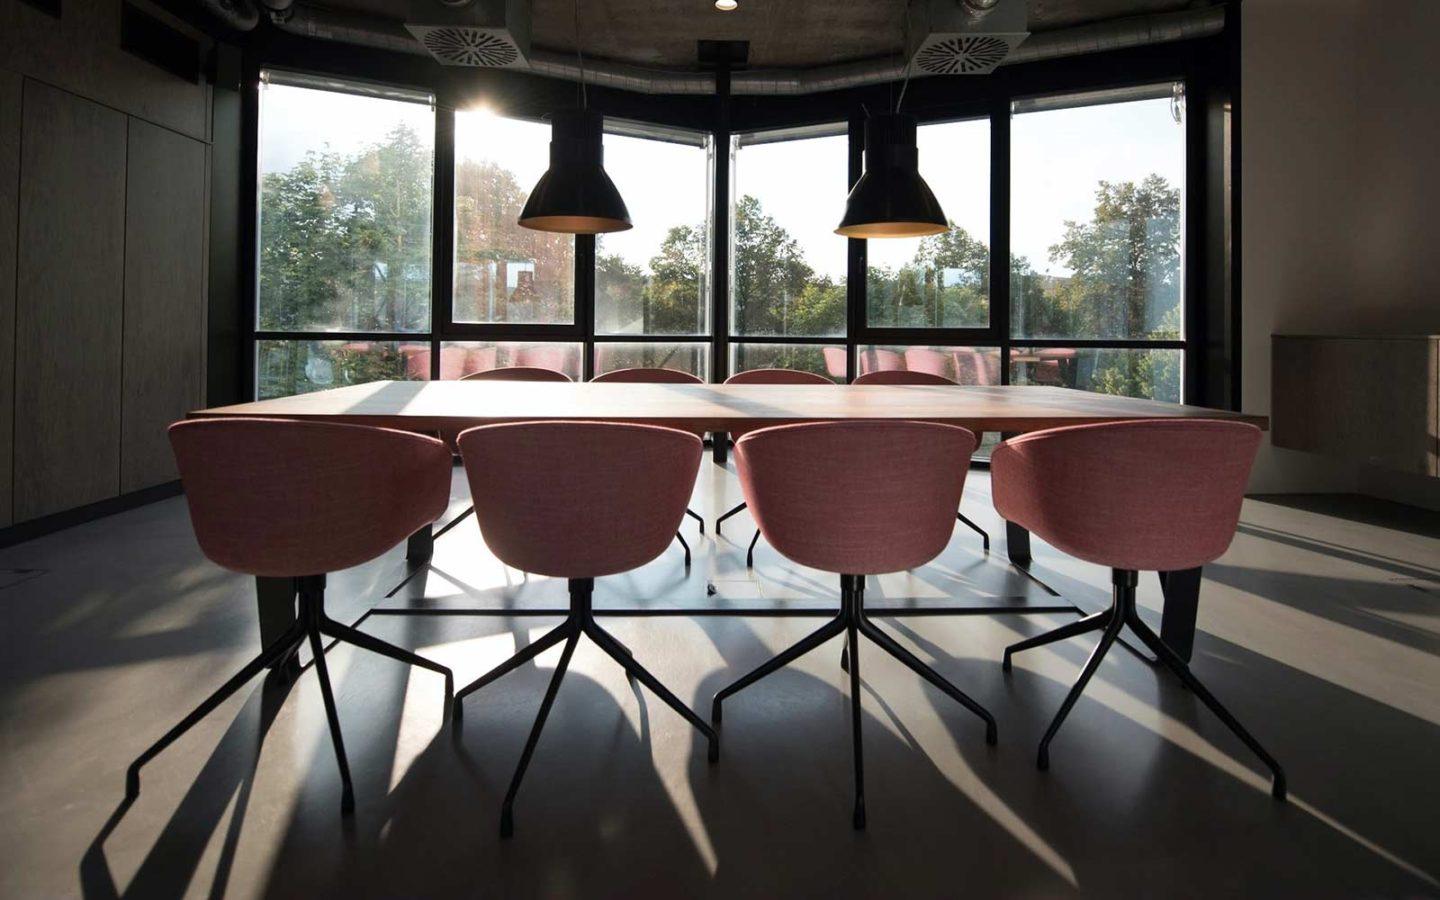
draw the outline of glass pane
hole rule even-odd
[[[871,371],[897,369],[926,372],[939,375],[965,385],[999,385],[1001,368],[1000,349],[992,347],[915,346],[888,346],[871,345],[859,347],[858,370],[861,374]]]
[[[711,344],[707,343],[617,342],[596,342],[595,347],[595,372],[599,374],[623,368],[669,368],[688,372],[708,381]]]
[[[781,368],[812,372],[826,376],[839,383],[846,382],[847,368],[846,348],[842,345],[785,344],[759,343],[731,343],[730,348],[730,370],[731,374],[753,369],[772,368]]]
[[[709,152],[707,147],[609,134],[604,137],[606,169],[622,194],[635,227],[628,231],[597,236],[595,278],[596,332],[602,334],[709,334]]]
[[[455,247],[453,321],[471,323],[574,324],[574,239],[571,235],[547,233],[519,227],[517,221],[531,189],[548,168],[550,129],[547,124],[504,118],[485,111],[462,111],[455,114]]]
[[[1185,133],[1169,97],[1018,114],[1012,121],[1012,335],[1018,337],[1116,339],[1178,339],[1182,334]]]
[[[429,105],[267,83],[262,89],[259,147],[258,329],[300,331],[429,331],[431,307],[431,244],[434,114]]]
[[[748,145],[743,136],[737,139],[734,154],[734,199],[731,214],[733,248],[731,314],[732,334],[742,335],[844,336],[846,328],[847,240],[833,233],[843,214],[848,182],[848,137],[840,135]]]
[[[983,328],[989,326],[990,127],[987,119],[920,126],[917,139],[921,171],[951,223],[948,233],[924,238],[870,240],[867,244],[867,321],[872,327],[947,328]]]
[[[1010,353],[1011,380],[1012,384],[1035,384],[1077,388],[1082,390],[1179,403],[1181,398],[1182,351],[1167,349],[1144,350],[1126,349],[1080,349],[1012,347]]]
[[[259,340],[256,344],[257,399],[267,399],[381,380],[428,380],[430,371],[430,345],[426,343],[406,343],[389,341]]]
[[[571,342],[444,342],[441,348],[441,380],[454,380],[475,372],[504,367],[523,366],[550,369],[564,373],[574,382],[581,379],[582,361],[581,344]]]

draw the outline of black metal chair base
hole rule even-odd
[[[839,614],[806,637],[717,693],[712,703],[711,720],[717,727],[722,721],[724,700],[785,666],[837,636],[846,635],[846,648],[842,663],[849,674],[855,783],[855,803],[852,824],[856,830],[866,828],[864,789],[858,642],[860,636],[864,636],[982,719],[986,725],[986,743],[994,745],[997,739],[997,728],[993,716],[979,704],[886,634],[866,615],[863,604],[864,576],[841,575],[841,608]]]
[[[625,669],[627,675],[640,682],[702,733],[708,741],[708,761],[713,764],[719,759],[719,739],[715,730],[634,659],[632,652],[600,626],[593,613],[592,604],[594,579],[586,578],[569,580],[570,608],[566,621],[510,658],[464,687],[454,696],[452,724],[457,740],[462,731],[464,698],[509,673],[562,641],[564,648],[559,662],[552,676],[502,805],[500,832],[503,838],[512,837],[514,828],[513,806],[521,784],[579,638],[585,635]]]
[[[988,554],[990,550],[990,537],[987,531],[980,527],[962,513],[957,511],[957,520],[979,535],[982,540],[983,551]]]
[[[342,783],[341,812],[348,817],[354,810],[353,788],[321,636],[327,636],[393,659],[437,672],[445,677],[446,703],[444,709],[449,710],[454,692],[453,675],[448,668],[329,618],[323,610],[325,575],[296,578],[298,593],[298,615],[294,624],[182,720],[132,762],[126,773],[126,800],[133,801],[139,794],[141,768],[262,671],[289,659],[307,639],[312,651]]]
[[[1136,603],[1137,572],[1117,569],[1113,573],[1113,601],[1111,607],[1060,627],[1052,631],[1017,643],[1006,648],[1002,662],[1003,671],[1010,672],[1012,654],[1097,630],[1103,631],[1099,642],[1082,669],[1080,676],[1067,694],[1041,741],[1037,753],[1037,769],[1048,770],[1050,761],[1049,745],[1122,629],[1127,626],[1243,743],[1265,763],[1272,773],[1272,796],[1283,801],[1287,795],[1286,777],[1280,765],[1204,686],[1193,674],[1186,663],[1148,627],[1139,616]]]

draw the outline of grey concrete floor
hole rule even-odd
[[[288,686],[248,687],[146,768],[140,800],[121,806],[126,763],[258,650],[251,581],[206,563],[193,540],[183,500],[169,500],[0,551],[0,578],[4,650],[0,663],[0,891],[5,897],[338,896],[656,897],[703,896],[1437,896],[1440,868],[1440,528],[1434,516],[1358,498],[1252,498],[1232,550],[1205,571],[1194,670],[1289,770],[1292,802],[1272,802],[1260,764],[1172,678],[1127,652],[1112,652],[1054,743],[1049,773],[1034,769],[1036,743],[1094,642],[1094,635],[1022,655],[1007,677],[998,664],[1004,645],[1069,620],[1061,614],[890,619],[884,628],[997,715],[1000,744],[986,747],[978,720],[871,646],[861,650],[869,830],[852,832],[849,704],[836,641],[728,703],[719,765],[706,764],[703,741],[671,710],[631,684],[595,646],[581,642],[518,801],[515,839],[498,840],[499,804],[559,649],[467,700],[464,735],[457,745],[442,720],[442,679],[342,645],[328,653],[357,790],[354,820],[340,818],[339,784],[313,671]],[[600,580],[596,605],[836,606],[834,578],[790,565],[762,543],[753,574],[743,566],[751,522],[742,514],[717,538],[684,526],[698,557],[687,574],[677,547],[638,572]],[[504,609],[563,604],[564,584],[507,570],[487,553],[472,520],[438,541],[433,564],[386,598],[407,573],[401,552],[331,578],[328,608],[341,621],[378,609]],[[815,618],[612,618],[604,621],[662,681],[703,713],[717,689],[818,625]],[[1044,593],[1005,564],[1003,535],[981,471],[969,482],[964,510],[996,536],[991,556],[963,526],[935,564],[868,581],[871,604],[1018,603]],[[463,684],[556,624],[539,617],[369,615],[362,628],[449,665]],[[1107,602],[1108,574],[1037,544],[1035,573],[1088,609]],[[692,504],[710,521],[740,498],[733,473],[707,465]],[[1159,585],[1147,575],[1140,594],[1147,616],[1158,620]],[[467,503],[457,476],[454,511]]]

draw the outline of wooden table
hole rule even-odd
[[[1066,425],[1142,419],[1217,418],[1245,421],[1267,429],[1266,417],[1045,386],[752,385],[498,382],[474,381],[383,381],[300,395],[196,411],[195,418],[255,416],[362,424],[422,432],[455,431],[478,425],[547,419],[651,423],[705,433],[807,421],[908,419],[947,423],[1007,435]],[[1201,570],[1159,573],[1165,599],[1161,635],[1186,660],[1191,655]],[[260,579],[259,584],[262,633],[288,627],[295,596],[285,580]],[[1028,531],[1007,523],[1007,550],[1011,563],[1025,571],[1031,562]],[[406,559],[423,564],[431,555],[431,532],[428,528],[410,539]]]

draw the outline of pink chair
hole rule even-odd
[[[886,385],[946,385],[955,386],[956,382],[942,375],[924,371],[912,370],[879,370],[862,374],[855,379],[854,384],[859,385],[873,384]],[[987,531],[983,529],[957,510],[956,519],[981,536],[983,551],[988,554],[990,547],[990,537]]]
[[[525,571],[569,580],[570,610],[565,622],[456,694],[453,723],[460,727],[463,698],[508,673],[562,640],[566,643],[502,806],[501,835],[513,834],[513,803],[579,637],[584,634],[708,738],[710,762],[718,760],[718,737],[710,727],[633,658],[632,654],[598,624],[590,607],[595,578],[635,569],[662,553],[679,526],[698,471],[703,444],[696,434],[650,425],[589,422],[534,422],[477,427],[463,432],[458,439],[485,543],[502,562]]]
[[[1049,766],[1048,746],[1122,628],[1128,626],[1273,772],[1272,794],[1284,800],[1287,785],[1281,767],[1195,677],[1183,660],[1146,625],[1137,612],[1135,595],[1138,570],[1176,571],[1200,567],[1224,554],[1235,534],[1247,479],[1262,435],[1258,428],[1241,422],[1197,420],[1135,421],[1066,427],[1030,433],[1004,442],[993,451],[991,463],[993,502],[1000,515],[1074,557],[1112,568],[1112,607],[1005,649],[1003,668],[1010,671],[1012,654],[1098,629],[1103,635],[1039,744],[1037,763],[1042,770]]]
[[[929,562],[944,549],[953,530],[953,510],[959,505],[967,469],[954,461],[969,458],[977,443],[974,433],[953,426],[896,420],[811,423],[766,428],[746,434],[735,447],[742,488],[760,529],[779,552],[796,563],[840,575],[841,607],[837,618],[716,694],[712,708],[712,721],[719,725],[723,700],[841,634],[847,635],[855,774],[854,828],[865,827],[858,635],[864,635],[985,721],[987,743],[996,743],[995,719],[982,707],[879,629],[866,615],[863,602],[864,576],[913,568]],[[848,515],[835,515],[835,498],[843,496]]]
[[[703,380],[694,374],[679,370],[664,368],[635,367],[614,370],[597,375],[591,379],[592,383],[656,383],[679,384],[704,384]],[[677,530],[675,537],[684,550],[686,567],[690,567],[692,558],[691,549],[681,533]],[[703,536],[705,532],[705,523],[703,517],[687,507],[684,513],[698,521],[699,533]]]
[[[905,368],[904,361],[900,354],[894,351],[878,348],[861,351],[859,356],[860,368],[861,373],[867,372]]]
[[[294,579],[299,597],[297,622],[132,763],[127,773],[127,798],[138,796],[140,768],[266,667],[287,661],[307,639],[310,643],[343,786],[342,812],[353,812],[353,790],[321,638],[321,634],[444,675],[448,710],[454,681],[448,668],[328,618],[324,610],[325,573],[353,567],[378,557],[442,514],[449,501],[451,454],[440,440],[415,434],[363,426],[260,419],[188,420],[172,425],[169,432],[199,546],[208,559],[228,569],[255,576]]]
[[[827,346],[822,348],[822,354],[825,362],[827,374],[833,379],[845,380],[848,375],[848,352],[846,348],[842,347]]]
[[[822,375],[801,370],[777,368],[747,370],[734,374],[726,380],[725,384],[747,384],[788,385],[820,384],[834,386],[834,382]],[[716,522],[715,529],[717,535],[721,533],[721,525],[727,519],[746,509],[748,505],[743,501],[719,517]],[[746,561],[747,568],[753,568],[755,548],[761,535],[761,531],[757,526],[747,550]],[[729,433],[730,439],[737,441],[745,434],[753,429],[738,428]],[[717,436],[717,440],[725,439]]]
[[[906,349],[904,353],[905,367],[908,371],[927,373],[946,378],[946,380],[955,383],[947,374],[952,361],[946,354],[924,347],[911,347]]]
[[[462,376],[457,380],[466,381],[517,381],[540,382],[572,382],[568,375],[553,369],[528,366],[512,366],[475,371]],[[468,518],[475,511],[472,505],[435,532],[431,539],[436,540]],[[453,431],[441,431],[440,438],[449,446],[454,447],[458,435]],[[687,545],[686,554],[688,565],[689,551]]]
[[[472,372],[463,376],[458,380],[469,381],[521,381],[544,382],[571,382],[571,378],[563,372],[554,369],[532,366],[510,366]]]

